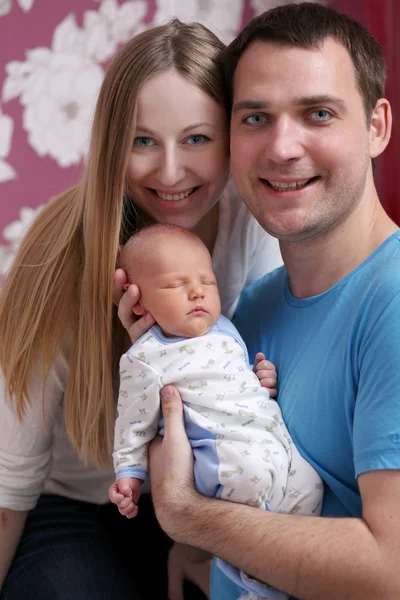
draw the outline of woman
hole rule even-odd
[[[115,413],[114,393],[118,360],[129,341],[112,305],[114,274],[119,244],[147,221],[171,222],[194,230],[211,250],[225,314],[231,316],[243,285],[279,264],[280,258],[276,245],[258,226],[227,182],[229,173],[228,129],[218,57],[223,45],[210,31],[198,24],[186,25],[176,21],[143,33],[126,44],[108,68],[97,103],[86,170],[81,182],[49,203],[38,216],[27,235],[5,283],[0,300],[0,364],[4,380],[4,396],[0,398],[0,508],[0,558],[0,587],[6,600],[21,598],[84,599],[139,598],[134,588],[140,588],[142,597],[162,598],[165,573],[161,571],[161,587],[152,574],[163,561],[168,542],[156,539],[157,529],[145,503],[140,509],[142,516],[129,526],[107,502],[107,489],[113,478],[110,460]],[[118,271],[116,281],[122,287],[125,275]]]

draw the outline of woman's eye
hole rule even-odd
[[[265,118],[263,115],[259,114],[253,114],[255,115],[251,115],[245,118],[245,123],[252,125],[256,125],[261,124],[265,122]]]
[[[190,136],[187,140],[187,144],[188,143],[192,145],[201,145],[207,142],[209,138],[203,135],[197,134],[198,135],[194,135]]]
[[[322,122],[330,120],[332,116],[330,112],[324,109],[320,109],[313,111],[312,115],[316,121],[322,121]]]
[[[142,136],[141,136],[134,138],[134,146],[137,146],[143,148],[149,147],[149,146],[153,145],[153,142],[151,138]]]

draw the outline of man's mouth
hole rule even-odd
[[[308,185],[319,179],[319,175],[311,178],[288,182],[276,181],[274,180],[262,179],[263,183],[264,182],[270,187],[276,191],[281,192],[285,192],[299,190],[304,188]]]
[[[159,190],[153,189],[152,190],[159,198],[163,200],[176,202],[185,199],[197,190],[199,186],[196,186],[180,192],[170,193],[164,192]]]

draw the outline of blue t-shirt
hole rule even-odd
[[[286,269],[282,267],[250,285],[242,294],[234,321],[248,348],[251,363],[259,350],[276,365],[278,376],[278,400],[288,429],[299,451],[314,467],[325,482],[323,516],[361,516],[362,508],[357,479],[358,474],[372,470],[400,469],[400,231],[391,236],[365,261],[326,292],[310,298],[298,299],[291,294]],[[228,584],[214,568],[211,598],[236,600],[235,594],[225,595],[221,590]]]

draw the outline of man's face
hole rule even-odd
[[[324,234],[343,223],[372,188],[370,152],[370,134],[360,93],[357,88],[354,68],[347,49],[329,37],[319,49],[307,49],[270,43],[256,42],[250,45],[241,58],[235,72],[233,107],[231,126],[231,171],[239,193],[255,217],[268,232],[284,241],[297,241]]]

